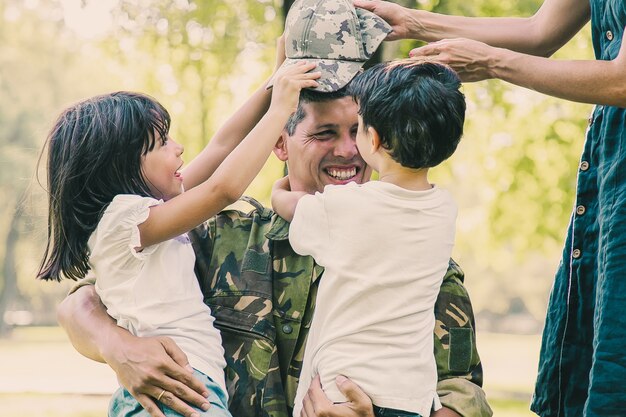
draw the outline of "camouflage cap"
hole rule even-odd
[[[288,12],[285,25],[285,39],[286,59],[282,66],[291,65],[302,60],[316,63],[317,67],[311,71],[320,71],[322,75],[318,80],[319,86],[313,90],[325,92],[335,91],[346,85],[360,70],[365,63],[374,53],[380,44],[391,30],[390,26],[380,17],[366,10],[354,7],[351,0],[296,0]],[[268,89],[273,85],[273,79],[270,79]]]

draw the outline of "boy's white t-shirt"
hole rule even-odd
[[[433,352],[434,306],[453,248],[457,208],[450,194],[437,186],[425,191],[410,191],[385,182],[373,181],[361,185],[327,186],[323,193],[303,197],[299,202],[289,232],[290,244],[299,255],[312,255],[325,270],[320,282],[313,319],[306,346],[302,371],[295,401],[294,416],[299,417],[303,399],[313,377],[319,374],[324,391],[332,402],[347,401],[335,385],[335,376],[343,375],[351,379],[362,388],[377,406],[418,413],[424,417],[441,407],[436,391],[437,371]]]
[[[150,208],[164,201],[135,195],[117,195],[110,204],[89,240],[91,274],[96,276],[95,288],[110,316],[116,320],[118,325],[127,329],[133,334],[139,336],[170,336],[188,357],[190,365],[210,377],[226,391],[224,376],[225,359],[219,332],[213,325],[214,319],[208,306],[204,304],[201,290],[194,272],[195,255],[187,234],[144,248],[140,253],[134,249],[141,246],[138,226],[148,218]]]

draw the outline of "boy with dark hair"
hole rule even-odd
[[[462,135],[465,113],[465,98],[459,90],[460,82],[456,73],[444,65],[411,59],[407,59],[390,63],[382,63],[356,76],[349,86],[349,93],[359,104],[359,112],[365,129],[370,127],[379,135],[381,147],[386,150],[393,159],[404,167],[417,169],[434,167],[452,155],[456,148]]]
[[[353,380],[371,397],[376,415],[428,416],[441,407],[436,391],[437,371],[433,350],[434,306],[451,255],[455,232],[456,206],[449,193],[428,182],[427,171],[449,157],[456,148],[463,131],[465,104],[457,75],[445,65],[411,60],[377,65],[356,77],[348,89],[360,106],[357,145],[364,160],[379,173],[379,181],[339,186],[329,185],[320,193],[313,195],[289,190],[287,178],[277,181],[271,201],[280,217],[291,220],[289,240],[297,254],[313,256],[317,263],[325,267],[324,276],[319,285],[318,300],[307,342],[294,408],[294,416],[299,417],[303,399],[312,380],[318,375],[325,392],[331,401],[338,403],[347,400],[334,384],[338,374]]]

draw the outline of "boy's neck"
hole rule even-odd
[[[432,187],[428,180],[428,168],[414,169],[404,167],[394,162],[393,164],[384,164],[379,171],[379,181],[390,183],[402,188],[414,191],[422,191],[431,189]]]

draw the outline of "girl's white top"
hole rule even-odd
[[[139,250],[134,249],[141,246],[138,226],[148,218],[150,207],[164,203],[156,199],[134,195],[118,195],[111,202],[89,240],[91,274],[97,278],[95,288],[107,309],[108,314],[116,320],[118,325],[127,329],[133,334],[139,336],[170,336],[187,356],[191,366],[210,377],[226,391],[224,377],[225,360],[219,332],[213,325],[214,319],[204,301],[194,270],[195,256],[189,239],[186,234]]]
[[[437,187],[424,191],[410,191],[388,183],[373,181],[362,185],[327,186],[322,194],[306,196],[299,201],[289,232],[290,243],[297,253],[314,257],[317,263],[325,267],[319,286],[314,315],[306,346],[302,370],[294,407],[294,416],[299,416],[302,400],[313,377],[319,373],[324,391],[333,403],[347,401],[335,385],[336,375],[344,375],[359,385],[377,406],[417,413],[425,417],[441,406],[436,392],[437,372],[433,351],[434,305],[449,263],[455,235],[456,205],[448,192]]]

